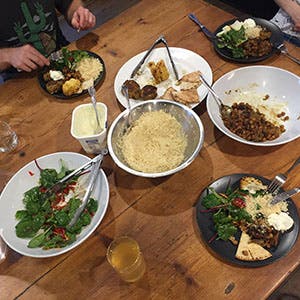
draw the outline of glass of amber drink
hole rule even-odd
[[[135,282],[141,278],[144,274],[146,268],[144,259],[139,246],[137,242],[133,239],[127,236],[121,236],[112,241],[107,250],[107,259],[110,264],[125,282]]]

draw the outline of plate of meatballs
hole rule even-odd
[[[172,47],[169,48],[179,76],[179,80],[176,79],[167,51],[165,47],[161,47],[153,50],[147,58],[137,73],[131,78],[131,73],[146,53],[146,51],[138,54],[127,61],[119,70],[115,78],[114,85],[114,89],[117,99],[122,106],[127,108],[127,101],[125,96],[122,92],[122,84],[127,86],[131,105],[133,106],[143,101],[155,99],[164,99],[179,102],[193,108],[199,104],[206,96],[208,92],[206,88],[202,85],[199,75],[201,73],[211,85],[213,78],[212,71],[209,65],[205,59],[196,53],[187,49]]]

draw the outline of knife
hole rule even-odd
[[[300,192],[300,188],[295,188],[286,192],[281,193],[277,195],[271,200],[271,204],[273,205],[278,203],[279,202],[283,201]]]
[[[217,39],[217,38],[208,28],[204,26],[194,14],[190,13],[188,16],[192,21],[196,23],[207,37],[211,40]]]

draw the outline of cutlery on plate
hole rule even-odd
[[[272,201],[271,199],[271,204],[273,205],[279,202],[283,201],[300,192],[300,188],[295,188],[286,192],[281,193],[273,197]]]
[[[124,95],[127,101],[127,105],[128,113],[126,119],[126,125],[124,129],[124,133],[130,128],[131,124],[131,105],[128,91],[128,87],[124,84],[122,86],[122,92]]]
[[[210,92],[217,103],[219,107],[219,111],[221,116],[225,114],[229,114],[231,110],[231,107],[227,105],[225,105],[221,98],[218,95],[212,87],[206,80],[202,74],[200,72],[200,79],[204,85],[209,91]]]
[[[274,194],[276,194],[281,186],[284,184],[287,179],[288,174],[298,165],[300,164],[300,157],[298,157],[298,158],[293,164],[285,173],[281,173],[277,174],[270,184],[268,185],[267,192]]]
[[[192,13],[191,12],[188,16],[189,18],[199,26],[202,31],[206,36],[207,37],[211,40],[217,39],[217,38],[206,26],[202,24],[196,16]]]
[[[105,148],[101,153],[91,160],[75,170],[57,182],[52,186],[45,191],[45,193],[56,192],[57,192],[63,188],[64,184],[75,176],[80,174],[89,168],[92,164],[102,160],[103,156],[104,155],[108,152]]]
[[[88,88],[88,92],[91,98],[91,99],[95,113],[96,117],[97,124],[97,128],[95,130],[96,135],[98,133],[101,131],[101,127],[98,113],[97,108],[97,102],[95,96],[96,93],[95,90],[94,86],[92,86]]]
[[[275,46],[281,53],[282,54],[286,56],[292,60],[293,61],[300,65],[300,59],[298,59],[290,54],[287,49],[285,45],[283,43],[281,44],[280,44],[276,46]]]
[[[167,50],[168,55],[171,62],[172,67],[176,78],[177,80],[179,79],[177,70],[176,69],[175,64],[172,58],[167,42],[164,36],[162,34],[151,46],[148,50],[144,56],[140,61],[131,74],[130,78],[133,78],[137,73],[141,67],[144,63],[146,59],[150,54],[157,44],[158,45],[159,43],[163,43],[165,46]]]
[[[91,194],[94,188],[97,177],[99,173],[99,168],[101,164],[103,159],[103,155],[101,153],[100,156],[99,154],[100,158],[98,161],[92,163],[91,172],[90,171],[89,183],[88,185],[82,201],[82,204],[79,206],[69,224],[70,228],[71,227],[77,222],[80,216],[86,207],[87,204]]]

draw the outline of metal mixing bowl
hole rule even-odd
[[[117,141],[123,136],[126,131],[127,122],[127,118],[129,111],[128,109],[122,112],[113,122],[109,129],[107,140],[108,147],[111,157],[118,166],[124,170],[134,175],[145,177],[161,177],[173,174],[187,167],[195,158],[198,154],[203,144],[204,138],[204,131],[202,123],[199,117],[193,110],[182,104],[166,100],[149,100],[138,104],[131,109],[130,118],[132,123],[133,122],[138,119],[144,112],[157,111],[161,110],[174,116],[181,125],[188,141],[183,160],[179,166],[175,168],[163,172],[155,173],[147,173],[135,170],[129,166],[124,158],[121,150],[118,145]]]

